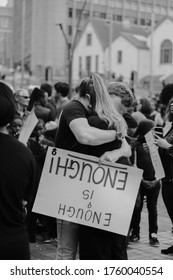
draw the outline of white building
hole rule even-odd
[[[81,76],[89,74],[91,72],[96,72],[102,74],[105,78],[110,72],[115,74],[116,77],[123,76],[125,81],[129,82],[132,76],[132,72],[135,73],[135,77],[137,85],[141,80],[144,84],[147,81],[149,76],[158,76],[160,80],[167,77],[173,73],[173,19],[168,17],[164,19],[154,27],[153,32],[151,32],[151,27],[142,27],[134,25],[128,25],[120,23],[112,23],[112,25],[107,21],[93,19],[87,23],[79,40],[74,51],[73,70],[73,79],[78,80]],[[151,50],[151,46],[153,46],[152,51]]]

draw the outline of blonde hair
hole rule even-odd
[[[95,90],[96,98],[95,110],[99,117],[104,120],[108,123],[109,128],[115,128],[116,130],[117,131],[121,133],[123,137],[126,136],[127,132],[127,125],[123,117],[117,110],[112,102],[112,100],[104,83],[102,78],[97,74],[92,74],[93,85]]]

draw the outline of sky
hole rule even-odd
[[[9,0],[0,0],[0,6],[6,6],[6,5],[8,1]]]

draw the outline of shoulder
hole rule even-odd
[[[11,151],[12,153],[17,155],[21,158],[22,157],[27,160],[29,160],[27,159],[33,160],[33,157],[31,152],[29,148],[22,143],[14,137],[10,135],[9,136],[7,139],[8,143],[7,145],[9,146],[9,152]]]
[[[80,102],[76,100],[73,100],[71,101],[66,104],[65,103],[64,110],[66,110],[67,111],[73,109],[78,109],[82,110],[83,109],[84,111],[84,106]]]
[[[83,104],[76,100],[72,100],[74,101],[71,101],[67,104],[65,106],[63,110],[62,115],[67,118],[69,117],[70,118],[86,118],[88,117],[88,113],[84,106],[83,105]]]

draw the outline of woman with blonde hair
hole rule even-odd
[[[109,84],[106,88],[101,78],[98,75],[92,74],[93,84],[96,94],[96,101],[97,105],[95,106],[93,115],[88,118],[88,121],[91,126],[101,129],[107,130],[115,129],[117,134],[116,139],[110,142],[95,146],[88,147],[87,154],[102,158],[102,155],[108,155],[110,161],[110,155],[117,151],[117,158],[115,161],[115,155],[111,160],[123,164],[130,165],[129,155],[127,154],[124,156],[118,156],[119,151],[122,147],[122,146],[127,144],[126,140],[127,132],[127,125],[123,116],[127,108],[131,106],[133,100],[133,96],[131,90],[125,84],[121,83],[117,83]],[[121,235],[98,229],[81,225],[80,227],[80,237],[79,242],[80,246],[80,259],[98,259],[127,260],[127,238]],[[90,246],[89,248],[86,239],[90,240]],[[109,93],[107,89],[107,88],[109,89]]]
[[[115,131],[116,135],[115,139],[102,143],[98,143],[94,145],[89,146],[85,146],[85,151],[84,153],[98,156],[100,159],[100,163],[104,160],[115,162],[119,159],[120,154],[123,150],[125,155],[129,157],[131,155],[131,151],[129,146],[125,138],[127,135],[127,125],[125,120],[115,105],[104,83],[102,78],[97,74],[91,74],[90,77],[84,78],[80,83],[80,84],[76,86],[75,91],[80,94],[81,97],[85,96],[85,98],[89,98],[89,103],[88,109],[89,111],[88,122],[91,127],[95,127],[103,130]],[[114,140],[116,140],[116,144],[119,143],[117,147],[110,150],[111,144],[108,149],[107,144],[113,141],[114,144]],[[97,150],[101,148],[103,152],[98,155]],[[74,99],[78,99],[78,96],[75,96]],[[122,150],[117,151],[121,146]],[[101,123],[100,128],[98,122]],[[103,148],[99,146],[103,144]],[[78,142],[80,150],[80,145]]]
[[[101,77],[96,74],[93,74],[89,77],[85,78],[76,86],[75,91],[76,93],[74,97],[64,108],[60,117],[59,126],[55,141],[55,147],[85,154],[91,154],[91,151],[98,146],[111,142],[118,139],[121,143],[120,148],[115,147],[113,151],[102,149],[102,153],[100,157],[100,162],[107,160],[113,162],[117,161],[122,156],[130,156],[131,152],[130,148],[125,139],[126,132],[125,123],[122,117],[112,105],[110,97]],[[97,239],[100,237],[103,243],[106,242],[103,251],[99,248],[93,247],[89,256],[83,255],[82,244],[86,246],[87,242],[85,236],[82,237],[82,226],[79,233],[79,224],[65,221],[58,219],[57,222],[57,236],[58,242],[57,255],[57,259],[75,259],[79,240],[79,235],[80,233],[80,259],[106,259],[111,259],[110,254],[104,251],[110,250],[110,246],[107,242],[107,235],[105,236],[105,231],[100,231],[98,236],[95,228]],[[93,115],[99,116],[105,125],[106,123],[105,129],[102,129],[89,125],[89,117]],[[98,249],[103,252],[98,254]],[[94,233],[92,233],[93,239],[94,241]],[[100,247],[104,245],[99,243]],[[89,226],[85,228],[89,230]]]

